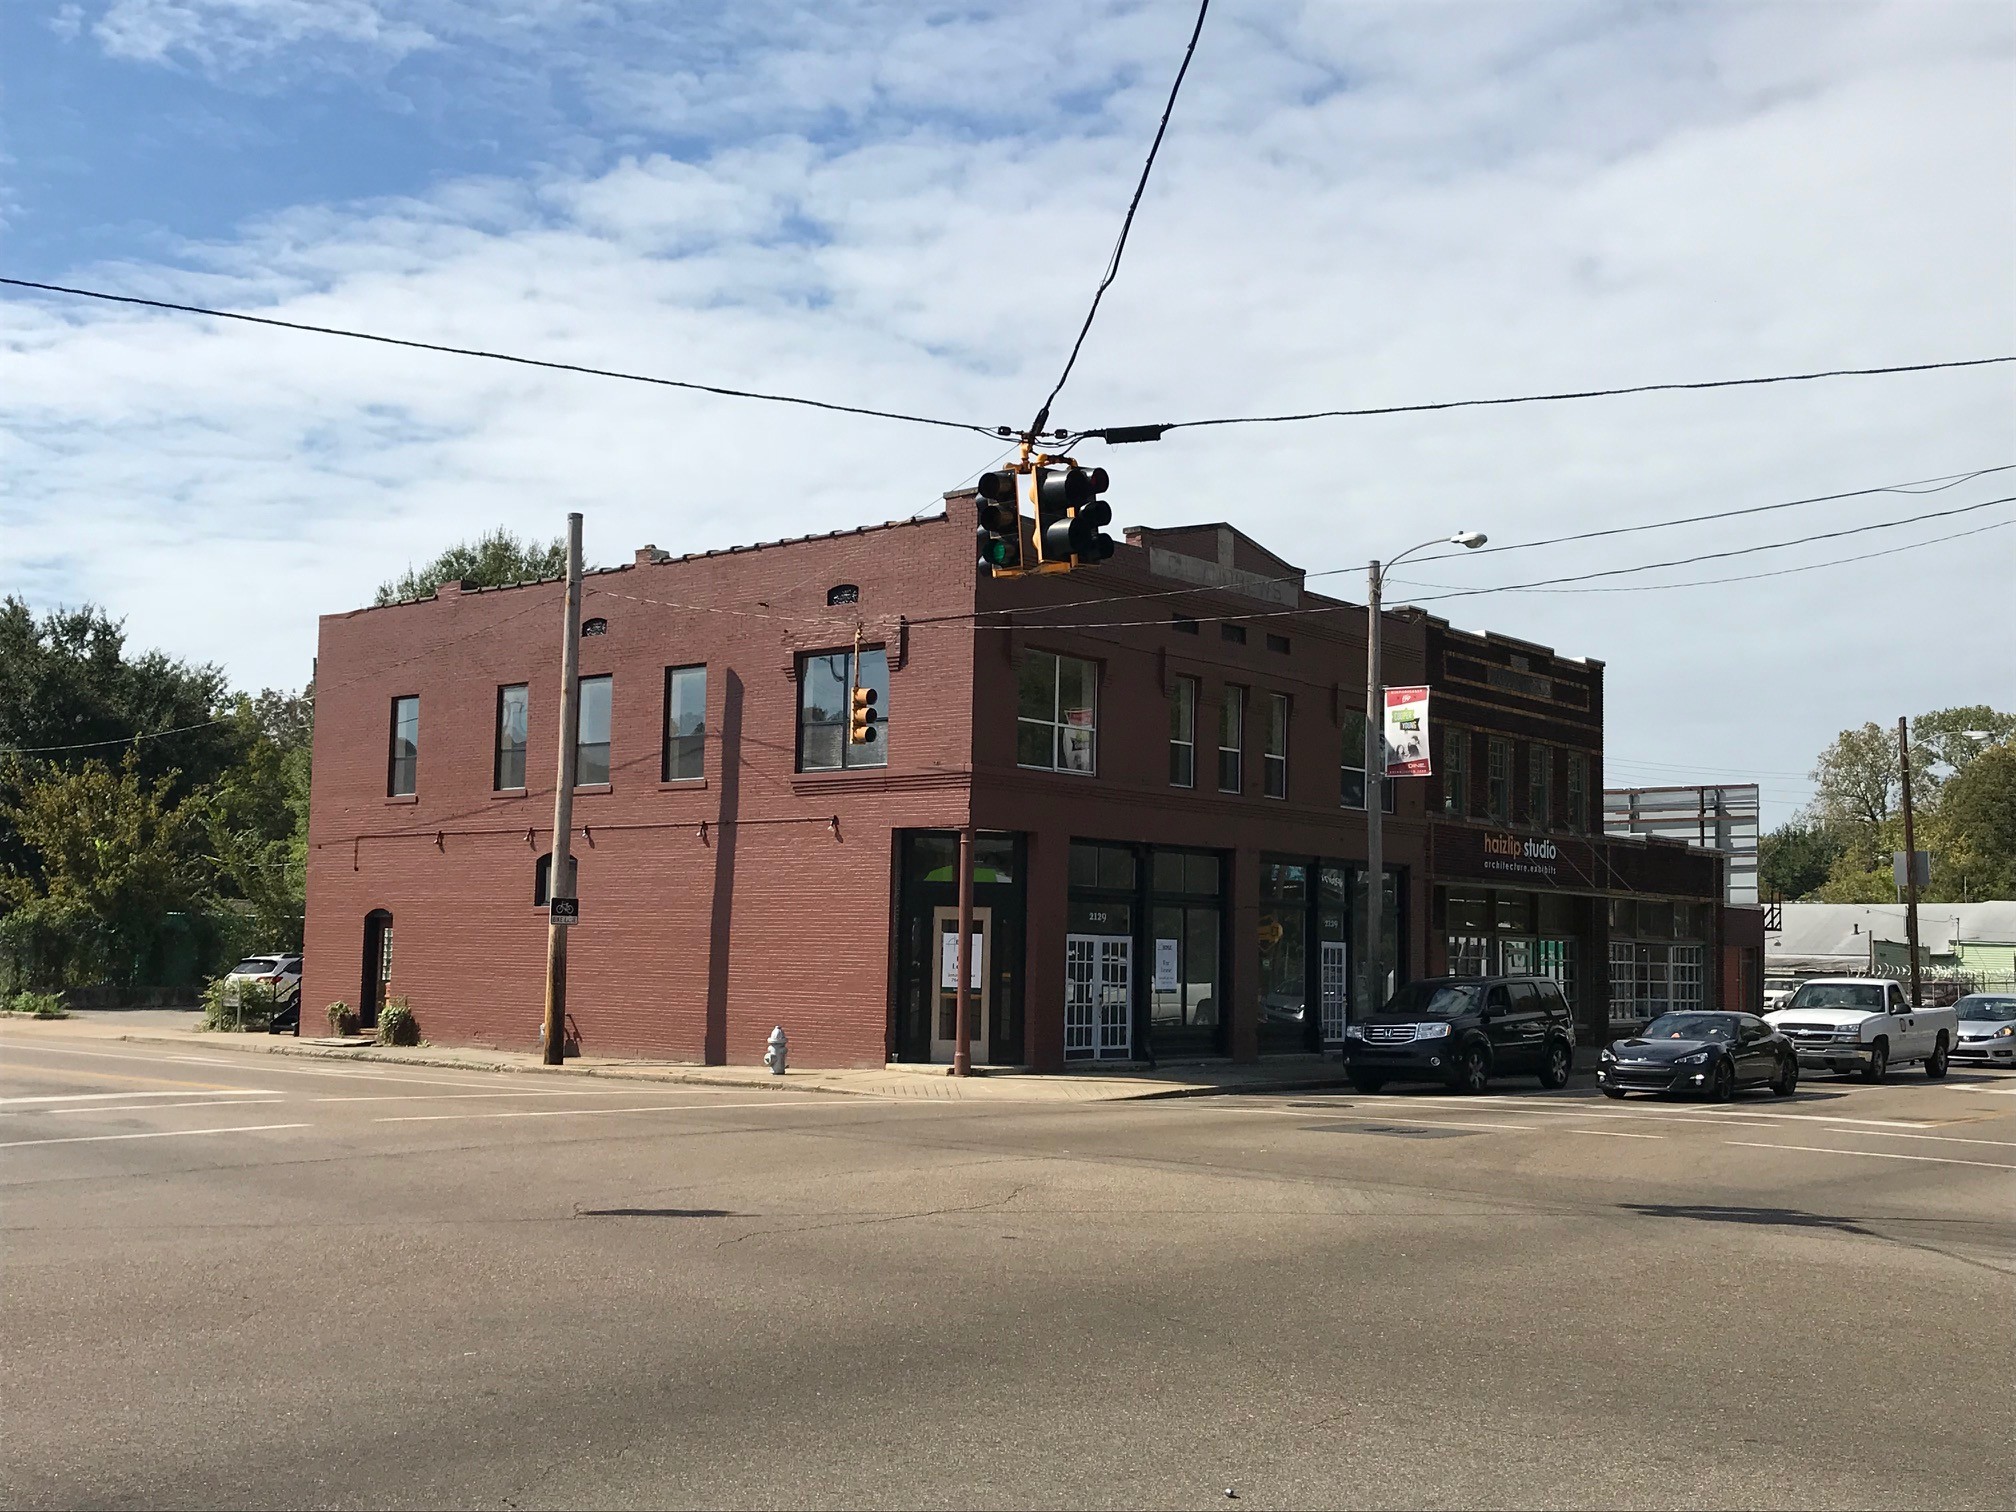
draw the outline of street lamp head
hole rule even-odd
[[[1483,546],[1488,538],[1484,533],[1472,531],[1463,531],[1452,535],[1449,539],[1452,544],[1457,544],[1469,549],[1473,549]]]

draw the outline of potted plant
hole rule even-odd
[[[329,1004],[325,1011],[332,1036],[341,1037],[353,1035],[358,1032],[359,1022],[357,1014],[347,1003],[337,1001]]]

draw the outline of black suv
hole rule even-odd
[[[1461,1092],[1482,1092],[1494,1074],[1517,1073],[1537,1074],[1543,1088],[1560,1088],[1570,1079],[1575,1041],[1572,1014],[1557,983],[1543,976],[1425,978],[1404,985],[1379,1013],[1347,1027],[1344,1059],[1353,1087],[1372,1094],[1394,1079],[1442,1081]]]

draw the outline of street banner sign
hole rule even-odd
[[[1386,766],[1386,777],[1423,777],[1432,775],[1428,722],[1429,688],[1422,687],[1389,687],[1384,690]]]
[[[579,899],[570,897],[552,897],[549,901],[549,917],[552,923],[567,927],[578,921],[580,914]]]

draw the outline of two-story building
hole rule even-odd
[[[1111,563],[1064,577],[996,580],[975,572],[971,494],[920,520],[674,559],[650,548],[585,580],[573,849],[582,917],[570,945],[570,1032],[585,1052],[708,1062],[756,1060],[774,1023],[811,1066],[952,1059],[960,830],[973,828],[975,1062],[1037,1067],[1312,1051],[1334,1041],[1374,994],[1359,977],[1365,873],[1364,608],[1309,591],[1301,571],[1225,524],[1131,532]],[[540,1032],[564,588],[549,580],[325,616],[321,624],[307,912],[306,1033],[337,998],[373,1014],[389,996],[405,997],[434,1041],[529,1048]],[[1385,837],[1388,981],[1443,970],[1550,970],[1603,1023],[1620,942],[1693,941],[1716,887],[1646,845],[1587,834],[1601,777],[1601,669],[1401,611],[1384,622],[1387,680],[1430,683],[1465,736],[1443,746],[1441,775],[1391,783]],[[848,739],[849,694],[873,687],[884,720],[873,743]],[[1558,687],[1506,687],[1497,666]]]

